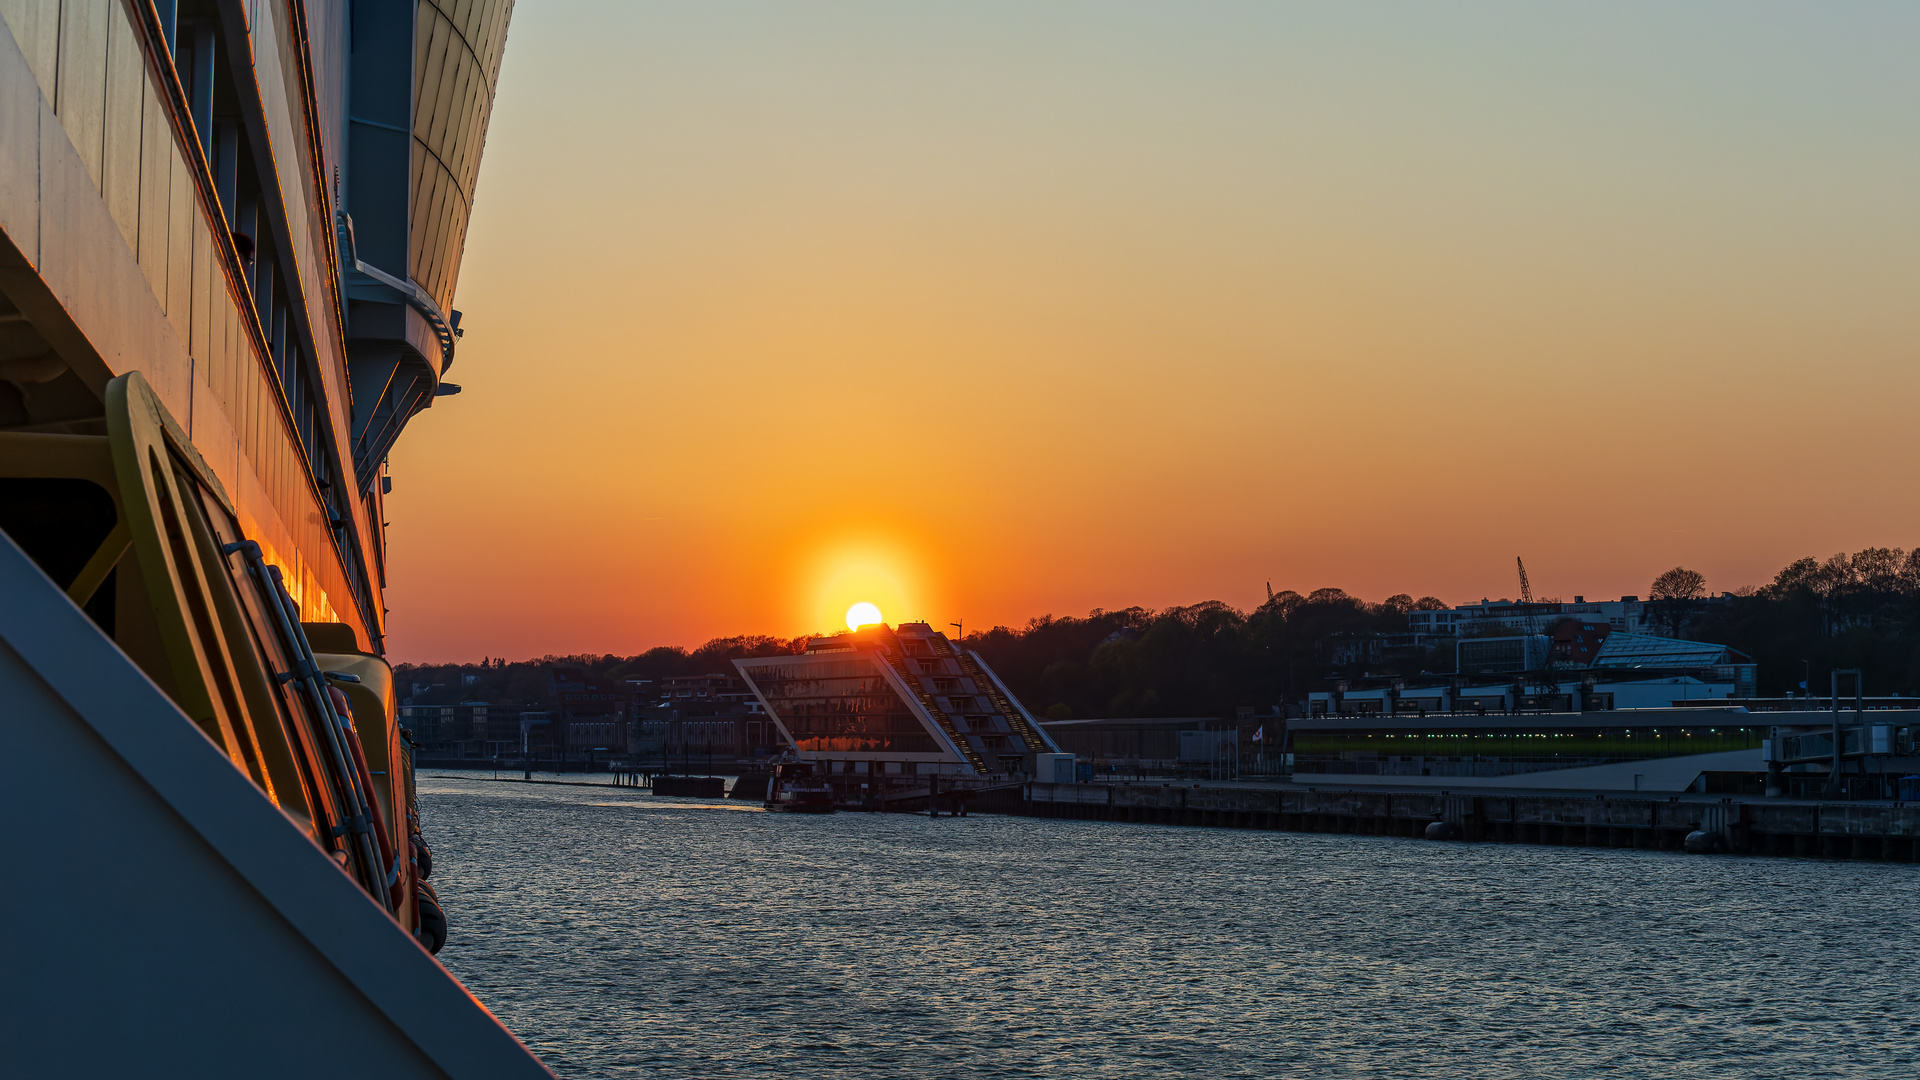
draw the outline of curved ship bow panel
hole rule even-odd
[[[353,465],[363,494],[376,484],[386,453],[410,417],[459,387],[442,381],[452,364],[461,329],[460,314],[451,307],[511,11],[512,0],[419,0],[408,3],[357,6],[346,60],[353,108],[348,118],[347,219],[343,233],[347,257],[349,351],[355,397]]]

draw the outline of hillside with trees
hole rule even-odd
[[[631,657],[608,654],[548,655],[515,663],[499,658],[483,658],[479,663],[434,665],[401,664],[394,669],[399,695],[419,705],[442,705],[468,701],[527,705],[547,702],[549,695],[548,672],[555,666],[580,667],[595,676],[611,680],[648,679],[655,682],[668,677],[733,672],[730,659],[798,653],[804,649],[807,638],[784,639],[755,635],[713,639],[693,651],[665,645]]]
[[[1263,709],[1325,687],[1328,679],[1422,674],[1450,669],[1450,650],[1405,649],[1383,655],[1358,646],[1406,631],[1408,611],[1448,606],[1435,598],[1399,594],[1373,604],[1333,587],[1307,593],[1283,591],[1250,612],[1216,601],[1163,609],[1094,610],[1083,617],[1051,615],[967,635],[965,644],[979,652],[1034,713],[1059,718],[1154,716],[1230,717],[1241,705]],[[1709,602],[1705,577],[1681,567],[1659,574],[1649,589],[1649,613],[1663,633],[1729,645],[1755,657],[1762,696],[1785,695],[1811,670],[1815,693],[1823,692],[1831,668],[1861,668],[1871,695],[1920,691],[1920,549],[1871,548],[1855,553],[1796,560],[1765,585]],[[547,700],[547,669],[562,663],[614,680],[732,672],[731,658],[799,652],[807,640],[748,635],[711,640],[693,650],[663,646],[635,656],[594,655],[552,656],[512,663],[492,658],[465,665],[402,665],[395,670],[401,694],[421,705],[469,700],[530,704]]]

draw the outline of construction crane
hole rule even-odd
[[[1516,555],[1516,562],[1518,569],[1520,595],[1522,603],[1530,604],[1534,602],[1529,580],[1522,559]]]

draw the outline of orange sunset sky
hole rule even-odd
[[[618,3],[524,3],[515,12],[458,292],[468,331],[449,377],[465,389],[417,419],[391,457],[389,639],[396,661],[444,661],[696,644],[715,635],[831,630],[852,601],[874,601],[889,619],[1017,625],[1039,614],[1217,599],[1250,609],[1273,587],[1473,599],[1514,595],[1516,554],[1544,596],[1644,594],[1653,575],[1678,563],[1703,571],[1714,590],[1762,583],[1793,557],[1920,541],[1911,416],[1920,382],[1920,4],[1085,4]]]

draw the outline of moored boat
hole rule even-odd
[[[775,764],[767,798],[763,805],[766,810],[777,812],[822,814],[833,813],[837,808],[836,793],[824,778],[817,776],[811,763],[795,760]]]

